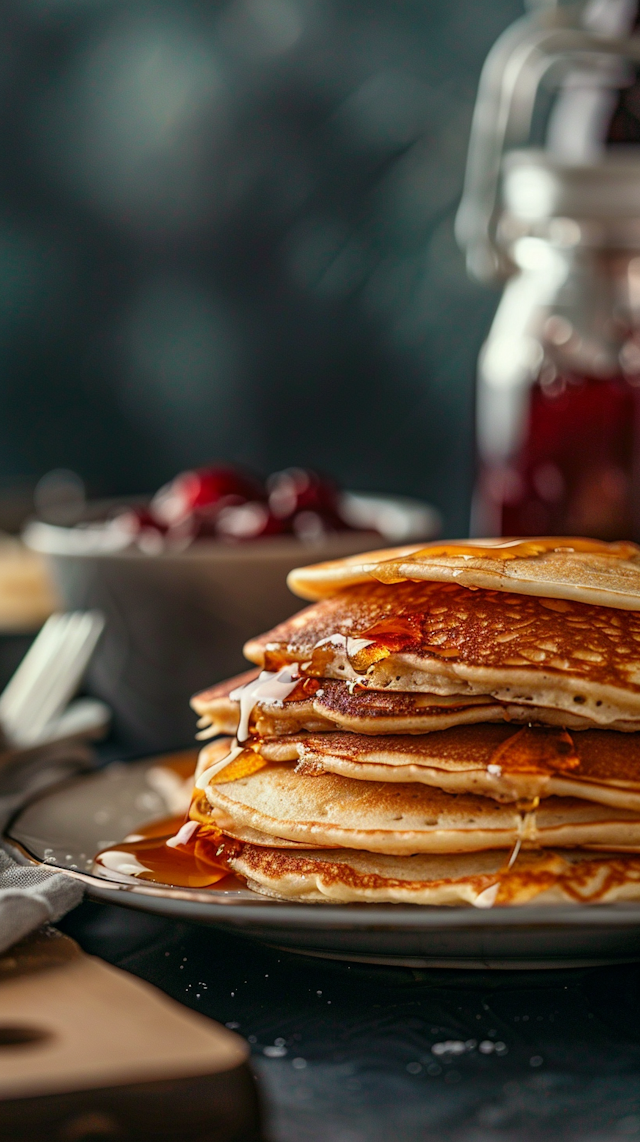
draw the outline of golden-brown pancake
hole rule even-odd
[[[208,800],[203,794],[194,798],[189,810],[188,818],[207,826],[214,825],[232,839],[260,846],[273,846],[273,838],[259,831],[247,826],[242,826],[225,815],[222,811],[218,811],[214,820]],[[305,850],[314,849],[316,845],[291,841],[284,838],[278,838],[278,847],[284,849]]]
[[[508,802],[553,796],[579,798],[640,813],[640,735],[621,735],[611,731],[589,730],[571,736],[563,730],[525,727],[519,730],[501,725],[460,726],[422,736],[387,736],[373,737],[346,733],[328,733],[293,736],[300,761],[297,772],[310,773],[325,771],[360,780],[425,783],[452,793],[474,793]],[[294,756],[293,751],[272,748],[288,738],[264,742],[260,750],[267,760],[284,760]]]
[[[259,770],[264,764],[297,761],[296,772],[307,775],[327,772],[358,780],[426,784],[451,793],[472,793],[508,803],[552,796],[575,797],[640,813],[640,738],[607,731],[587,731],[572,738],[565,729],[481,725],[461,726],[420,736],[390,735],[371,736],[348,733],[292,734],[256,741],[244,752],[246,761],[234,761],[234,771],[227,767],[210,778],[218,784]],[[228,748],[217,741],[202,749],[197,766],[199,775],[224,756]]]
[[[594,721],[573,712],[502,702],[485,695],[468,695],[464,696],[372,690],[340,681],[310,678],[302,678],[297,688],[282,701],[254,700],[248,722],[249,732],[264,739],[303,732],[345,730],[360,734],[423,734],[446,729],[457,725],[499,722],[561,726],[576,730],[592,728]],[[194,696],[190,703],[200,716],[198,738],[204,739],[220,734],[236,734],[239,724],[240,700],[229,695],[258,678],[258,671],[254,670],[212,687]],[[610,724],[611,728],[625,732],[640,730],[640,720],[618,719]]]
[[[576,712],[601,725],[640,718],[640,613],[571,601],[484,590],[472,590],[449,583],[402,582],[392,586],[370,583],[353,587],[313,605],[245,646],[247,658],[266,669],[277,669],[288,661],[302,664],[307,674],[362,683],[371,688],[451,694],[484,694],[511,703]]]
[[[380,550],[293,570],[287,579],[292,591],[305,599],[316,600],[355,584],[373,580],[389,583],[411,580],[455,582],[463,586],[579,601],[609,607],[640,610],[640,548],[628,542],[610,543],[587,539],[563,537],[535,537],[516,540],[502,539],[451,541]]]
[[[343,903],[357,902],[489,907],[499,905],[574,903],[608,903],[624,900],[640,900],[640,859],[610,855],[597,857],[577,852],[521,852],[511,868],[507,868],[504,854],[493,852],[398,857],[347,850],[312,850],[304,853],[247,844],[229,861],[234,870],[247,878],[249,887],[265,895],[298,902]]]
[[[516,807],[473,795],[453,795],[425,785],[353,780],[327,772],[314,777],[296,774],[294,763],[269,765],[238,780],[207,784],[205,792],[211,808],[209,820],[231,836],[249,840],[247,828],[273,846],[283,839],[314,847],[351,848],[394,855],[510,849],[519,841],[525,847],[580,847],[640,852],[640,814],[572,798],[549,797],[534,811],[523,814]]]

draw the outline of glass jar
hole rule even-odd
[[[503,184],[504,209],[496,239],[514,269],[505,289],[480,360],[477,396],[478,473],[472,524],[475,534],[511,535],[546,534],[583,534],[604,539],[640,536],[640,164],[634,156],[606,156],[594,166],[565,166],[547,153],[530,150],[508,154],[504,163]]]
[[[640,540],[640,178],[640,42],[637,0],[564,5],[558,0],[534,0],[530,12],[505,31],[490,52],[481,76],[471,135],[464,192],[455,226],[471,273],[480,280],[506,283],[487,342],[480,355],[477,395],[478,472],[472,518],[473,533],[516,536],[537,533],[585,534],[604,539],[632,536]]]

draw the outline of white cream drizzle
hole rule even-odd
[[[202,772],[195,784],[195,788],[204,791],[212,779],[243,752],[245,747],[241,745],[234,739],[235,744],[231,747],[230,752]]]
[[[277,672],[262,671],[256,679],[230,692],[229,698],[240,703],[240,716],[237,734],[237,741],[243,743],[247,741],[250,735],[249,729],[250,719],[254,709],[258,703],[273,704],[281,704],[295,688],[299,681],[299,672],[297,664],[285,667]]]
[[[515,863],[516,860],[520,852],[522,844],[522,836],[519,836],[516,841],[513,848],[507,863],[507,869],[511,869]]]
[[[199,822],[191,820],[184,823],[178,831],[176,835],[168,839],[165,843],[167,847],[176,848],[181,845],[187,845],[191,840],[199,827]]]
[[[253,711],[258,703],[271,704],[282,704],[298,684],[300,678],[298,664],[294,664],[284,667],[277,672],[262,671],[256,679],[230,692],[229,698],[240,705],[240,715],[236,738],[228,754],[203,771],[194,785],[199,790],[205,790],[212,779],[243,752],[246,743],[250,737],[250,722]]]
[[[474,907],[481,908],[490,908],[494,906],[498,893],[500,885],[496,882],[485,889],[476,896],[472,903]]]
[[[351,658],[367,647],[373,645],[374,640],[349,636],[337,632],[321,640],[315,644],[314,650],[326,645],[333,645],[344,648],[347,658]]]
[[[132,854],[123,851],[115,850],[109,850],[101,854],[99,863],[111,871],[124,875],[133,876],[137,876],[142,873],[152,871],[145,866]]]

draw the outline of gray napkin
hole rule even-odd
[[[80,882],[60,872],[50,871],[40,867],[19,865],[4,851],[0,848],[0,952],[4,951],[35,929],[48,922],[55,922],[80,902],[84,889]]]
[[[44,923],[57,921],[80,902],[84,889],[81,882],[62,872],[15,861],[4,843],[0,841],[0,953]],[[0,832],[4,829],[15,812],[29,799],[49,786],[92,766],[94,755],[84,743],[67,741],[57,743],[12,756],[5,755],[0,770]]]

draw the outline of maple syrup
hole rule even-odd
[[[343,648],[345,655],[353,670],[360,674],[365,674],[371,666],[394,654],[408,651],[412,648],[423,648],[423,633],[421,619],[424,613],[424,604],[421,599],[419,611],[414,615],[390,615],[350,636],[337,633],[324,639],[314,647],[310,661],[301,665],[301,672],[307,672],[321,678],[326,675],[328,666],[334,656],[336,646]],[[439,644],[432,648],[433,653],[445,658],[458,657],[459,652],[457,648]],[[450,588],[448,584],[437,584],[440,593]]]
[[[260,738],[240,746],[234,738],[233,743],[228,753],[215,761],[202,771],[195,784],[195,790],[205,790],[216,778],[216,783],[223,783],[227,781],[234,781],[249,776],[268,764],[259,752]]]
[[[492,754],[488,767],[491,773],[550,775],[557,772],[563,773],[574,770],[581,765],[571,735],[564,729],[554,728],[531,727],[527,726],[502,742]]]
[[[297,687],[283,700],[283,705],[315,697],[322,684],[321,679],[309,676],[300,676]]]
[[[223,881],[225,890],[245,886],[229,869],[228,858],[238,852],[240,844],[226,837],[215,828],[197,824],[186,843],[171,844],[185,824],[184,816],[165,818],[142,827],[136,837],[113,845],[97,854],[95,864],[108,871],[155,883],[177,887],[209,888]]]

